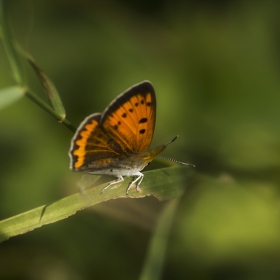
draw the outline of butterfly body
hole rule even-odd
[[[127,189],[127,193],[131,186],[136,182],[137,190],[144,176],[140,171],[154,159],[158,154],[164,150],[167,144],[160,146],[149,151],[148,150],[153,137],[156,117],[156,97],[153,87],[150,82],[146,81],[132,87],[119,96],[107,107],[103,113],[96,113],[91,115],[84,120],[78,128],[72,140],[69,153],[70,159],[70,169],[74,171],[80,171],[86,173],[100,175],[111,175],[117,177],[117,179],[104,188],[102,192],[110,186],[123,181],[123,177],[136,177],[129,185]]]
[[[124,176],[134,176],[134,173],[140,171],[152,161],[154,157],[160,153],[166,147],[162,146],[164,147],[159,147],[150,151],[137,154],[133,154],[121,157],[113,160],[109,158],[101,159],[103,160],[93,161],[81,167],[78,171],[83,171],[92,174],[101,175],[105,174],[117,176],[121,174]]]

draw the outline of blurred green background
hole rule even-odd
[[[56,85],[67,111],[67,118],[76,126],[89,114],[102,111],[116,96],[132,85],[147,79],[153,83],[157,94],[157,121],[153,146],[164,143],[179,133],[180,138],[164,152],[165,156],[196,164],[197,168],[185,194],[181,199],[172,228],[161,279],[280,279],[280,68],[280,32],[279,1],[133,1],[50,1],[14,1],[9,2],[8,12],[17,40],[30,52]],[[155,224],[165,203],[152,198],[139,199],[122,199],[111,201],[86,209],[67,219],[38,229],[0,244],[0,279],[138,279],[143,265]],[[0,218],[4,219],[44,204],[48,204],[77,192],[76,183],[81,176],[69,171],[68,151],[73,133],[26,98],[0,111]],[[0,89],[15,84],[2,46],[0,52]],[[30,67],[26,65],[29,70],[29,78],[32,88],[44,98],[42,89]]]

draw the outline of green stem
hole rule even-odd
[[[140,277],[140,280],[154,280],[161,279],[161,277],[164,265],[164,261],[166,253],[167,245],[172,225],[173,220],[179,203],[179,199],[175,199],[169,201],[165,206],[161,215],[158,220],[155,230],[155,232],[152,238],[148,251]]]
[[[76,129],[68,120],[57,113],[53,110],[51,106],[50,106],[35,94],[32,90],[28,89],[25,93],[26,96],[35,103],[51,115],[61,123],[63,124],[69,129],[73,132],[75,133]]]

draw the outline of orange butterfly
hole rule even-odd
[[[172,142],[177,138],[177,136],[169,142],[147,152],[153,137],[156,117],[156,98],[154,88],[150,82],[145,81],[130,88],[113,100],[103,113],[96,113],[89,116],[81,123],[72,140],[69,154],[70,158],[70,169],[74,171],[80,171],[91,174],[102,175],[111,175],[118,178],[109,184],[102,190],[102,194],[109,186],[124,181],[123,176],[131,176],[136,178],[132,180],[128,186],[126,195],[135,182],[137,192],[144,176],[140,171],[147,165]],[[194,165],[182,163],[186,165]]]

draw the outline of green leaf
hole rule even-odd
[[[50,223],[53,223],[73,215],[78,211],[101,202],[119,198],[141,198],[147,196],[154,196],[160,200],[166,200],[178,197],[182,195],[186,189],[188,176],[193,172],[185,167],[170,167],[149,171],[144,173],[145,177],[141,184],[139,193],[136,192],[135,188],[129,191],[129,195],[126,197],[126,189],[132,178],[126,178],[121,184],[117,184],[111,187],[100,196],[101,190],[108,184],[106,183],[79,193],[69,196],[51,204],[42,206],[1,221],[0,222],[0,242],[14,236],[25,233],[34,229]]]
[[[175,199],[168,202],[165,206],[156,226],[155,232],[152,238],[148,253],[143,268],[140,280],[152,280],[161,279],[161,275],[162,271],[168,239],[174,215],[175,215],[179,200],[180,199]]]
[[[64,120],[66,116],[65,108],[64,107],[61,99],[57,90],[52,82],[46,74],[38,65],[34,59],[29,53],[22,49],[21,50],[22,52],[37,75],[50,101],[52,106],[55,111],[60,117],[60,121]]]
[[[4,108],[17,101],[24,96],[25,92],[25,89],[21,87],[17,86],[13,86],[11,87],[10,87],[0,90],[0,110]]]

